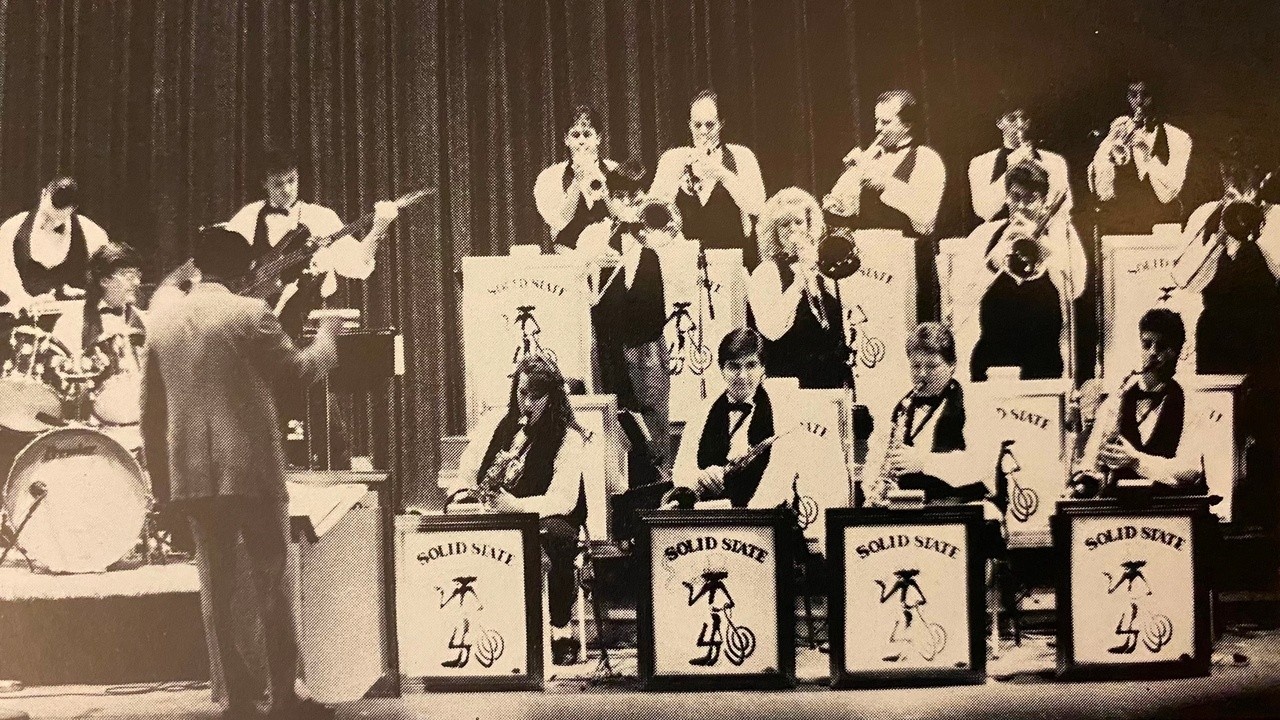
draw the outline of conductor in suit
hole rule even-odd
[[[332,710],[295,695],[298,649],[286,570],[289,521],[284,458],[271,384],[286,375],[314,381],[336,365],[337,318],[322,325],[310,347],[297,349],[264,301],[237,296],[227,288],[249,270],[251,249],[237,234],[217,227],[201,234],[191,264],[170,275],[152,297],[142,399],[142,424],[146,454],[156,498],[188,517],[196,543],[210,665],[220,664],[225,680],[225,717],[332,717]],[[262,652],[245,651],[243,638],[255,636],[249,629],[258,619],[231,604],[237,593],[237,544],[241,540],[251,573],[253,608],[260,612]],[[254,656],[266,657],[267,678],[252,661]],[[190,291],[182,292],[179,281],[191,281]]]

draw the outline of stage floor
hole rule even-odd
[[[1280,714],[1280,631],[1250,632],[1238,630],[1220,640],[1216,654],[1226,662],[1215,667],[1211,678],[1133,683],[1058,683],[1044,678],[1053,666],[1053,651],[1046,637],[1029,637],[1020,648],[1002,648],[1002,657],[991,664],[992,678],[985,685],[924,689],[900,689],[833,692],[809,679],[798,690],[781,692],[649,693],[637,691],[635,681],[589,686],[596,660],[560,671],[545,692],[431,694],[364,700],[339,706],[338,718],[462,720],[504,718],[563,720],[683,718],[811,718],[824,717],[933,718],[969,717],[1052,718],[1275,717]],[[202,719],[217,716],[206,689],[184,689],[179,686],[144,694],[122,694],[122,688],[88,687],[33,688],[0,697],[0,709],[22,709],[35,718],[129,718]],[[826,655],[804,649],[796,667],[800,676],[819,677],[825,673]],[[620,654],[618,669],[635,678],[634,651]],[[1248,657],[1248,665],[1236,666],[1229,663],[1234,652]]]

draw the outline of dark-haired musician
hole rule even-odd
[[[1067,162],[1062,156],[1034,146],[1030,138],[1032,122],[1024,104],[1005,94],[1000,94],[1001,112],[996,123],[1002,139],[1001,147],[973,158],[968,167],[971,199],[974,212],[982,222],[1007,218],[1009,212],[1006,203],[1006,173],[1009,168],[1025,160],[1034,160],[1044,168],[1049,177],[1049,205],[1062,205],[1063,212],[1070,214],[1072,204]]]
[[[1168,308],[1152,308],[1138,321],[1142,348],[1142,365],[1136,375],[1099,407],[1094,425],[1079,466],[1087,474],[1103,471],[1111,482],[1098,489],[1103,494],[1113,494],[1119,482],[1131,486],[1137,481],[1161,491],[1200,494],[1207,491],[1201,471],[1200,456],[1193,433],[1188,431],[1185,393],[1174,377],[1185,338],[1185,328],[1181,317]],[[1088,487],[1077,490],[1090,495]]]
[[[142,261],[137,252],[130,245],[109,241],[90,255],[88,262],[86,290],[83,304],[75,310],[64,313],[53,327],[52,334],[66,347],[72,358],[78,358],[93,351],[95,345],[103,336],[143,333],[145,329],[137,307]]]
[[[719,111],[718,97],[712,90],[702,90],[691,101],[689,126],[693,145],[668,149],[660,158],[649,193],[650,198],[674,203],[682,216],[684,237],[697,240],[706,249],[726,248],[742,250],[744,263],[749,269],[756,265],[755,248],[748,240],[752,232],[754,217],[758,216],[767,195],[755,153],[744,146],[723,142],[721,136],[723,126]]]
[[[29,307],[40,299],[78,297],[84,289],[88,257],[108,241],[106,232],[89,218],[79,213],[80,192],[76,181],[69,177],[61,177],[52,181],[42,189],[36,209],[13,216],[0,225],[0,291],[6,295],[9,308]]]
[[[1047,172],[1035,161],[1025,161],[1009,169],[1006,174],[1009,219],[989,222],[978,227],[969,237],[974,250],[986,253],[976,309],[980,335],[972,355],[971,378],[978,381],[987,380],[989,367],[1018,367],[1022,379],[1062,378],[1069,361],[1071,309],[1072,301],[1083,291],[1086,269],[1083,247],[1071,221],[1059,212],[1052,215],[1047,200],[1049,184]]]
[[[249,204],[235,214],[226,225],[227,229],[240,235],[250,244],[254,263],[262,263],[291,232],[303,226],[311,237],[324,238],[340,231],[345,226],[334,210],[299,199],[299,174],[297,157],[289,150],[276,149],[267,152],[262,165],[261,185],[266,198]],[[381,201],[375,204],[374,218],[369,231],[362,240],[346,236],[314,252],[304,275],[292,277],[295,273],[287,269],[278,298],[269,299],[290,335],[298,335],[309,312],[317,308],[337,290],[336,275],[358,280],[367,279],[373,271],[378,243],[398,214],[398,205],[392,201]],[[287,448],[291,462],[299,466],[311,466],[315,459],[309,452],[306,440],[316,440],[320,433],[313,432],[307,438],[306,401],[303,389],[286,384],[278,387],[279,411],[286,428]],[[347,464],[343,413],[340,405],[326,414],[330,421],[325,429],[331,431],[322,467],[343,466]],[[317,429],[322,423],[317,422],[310,425]]]
[[[1101,234],[1150,233],[1154,224],[1180,222],[1183,216],[1181,199],[1192,148],[1192,140],[1187,133],[1164,120],[1149,82],[1138,78],[1127,85],[1128,114],[1114,119],[1095,153],[1089,168],[1089,185],[1102,205],[1102,214],[1099,220]]]
[[[594,108],[588,105],[578,105],[572,110],[570,123],[565,132],[564,143],[570,154],[570,158],[547,167],[536,178],[534,189],[536,207],[549,229],[555,249],[575,249],[584,230],[598,223],[608,224],[609,210],[606,200],[608,192],[606,174],[617,167],[617,163],[600,155],[601,138],[599,117]]]
[[[267,152],[262,165],[261,185],[266,198],[248,204],[236,213],[226,225],[227,229],[240,234],[251,244],[254,260],[258,261],[295,229],[305,226],[313,237],[325,237],[341,230],[344,224],[335,212],[324,206],[299,200],[299,174],[297,157],[289,150],[272,150]],[[310,271],[313,276],[323,276],[323,281],[316,290],[320,296],[329,297],[336,291],[336,275],[359,280],[367,279],[373,273],[378,242],[398,215],[398,206],[392,201],[376,202],[373,224],[364,239],[345,237],[317,251],[311,260]],[[282,291],[276,306],[278,312],[301,287],[293,282]]]
[[[667,318],[663,272],[657,249],[679,234],[680,214],[667,205],[667,227],[650,227],[642,220],[644,168],[637,161],[628,161],[608,173],[608,207],[615,222],[592,225],[582,234],[578,249],[596,256],[615,259],[620,263],[603,274],[600,295],[592,313],[597,342],[603,391],[617,395],[620,407],[641,414],[648,432],[649,458],[639,458],[658,468],[668,462],[671,377],[669,373],[670,354],[663,333]]]
[[[844,388],[849,380],[849,348],[845,336],[843,310],[833,283],[818,272],[817,244],[825,231],[821,210],[813,196],[799,188],[789,187],[780,191],[766,202],[757,228],[762,262],[751,273],[748,284],[748,299],[759,331],[766,339],[766,368],[770,377],[796,377],[802,388]]]
[[[923,112],[915,96],[907,90],[890,90],[878,96],[875,107],[876,138],[865,148],[852,150],[844,159],[846,169],[822,202],[828,225],[864,229],[893,229],[914,240],[917,284],[917,314],[920,320],[936,319],[938,312],[937,276],[934,261],[936,249],[931,238],[935,232],[946,179],[945,165],[936,151],[920,142]]]
[[[722,340],[718,349],[719,364],[726,381],[726,390],[711,402],[689,422],[683,434],[673,469],[673,484],[690,491],[700,500],[728,499],[733,507],[748,507],[769,465],[771,451],[766,447],[748,461],[749,451],[775,435],[775,412],[769,393],[761,386],[765,375],[765,343],[760,334],[749,327],[730,331]]]
[[[572,634],[570,623],[574,592],[574,560],[579,530],[586,521],[586,503],[583,485],[585,432],[576,420],[565,389],[565,381],[554,361],[544,354],[533,353],[523,356],[514,374],[508,407],[485,415],[470,434],[469,442],[460,459],[455,496],[464,491],[476,496],[498,512],[538,513],[543,549],[548,558],[548,594],[553,660],[558,666],[576,663],[581,644]]]

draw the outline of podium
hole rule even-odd
[[[399,661],[402,688],[409,691],[542,689],[543,673],[542,568],[537,515],[528,513],[421,516],[401,516],[396,519],[395,559]]]
[[[1102,240],[1104,314],[1102,320],[1103,344],[1103,377],[1118,381],[1142,365],[1138,323],[1143,314],[1151,308],[1166,307],[1181,315],[1187,334],[1179,366],[1189,372],[1196,368],[1196,325],[1203,308],[1200,294],[1177,287],[1170,272],[1181,249],[1178,234],[1166,234],[1106,236]]]
[[[1109,500],[1060,501],[1052,523],[1059,566],[1057,668],[1059,677],[1092,680],[1209,676],[1212,652],[1208,559],[1215,556],[1216,528],[1207,497],[1157,497],[1138,504]]]
[[[646,690],[780,689],[795,685],[794,600],[791,590],[792,552],[784,537],[787,519],[782,510],[735,509],[722,511],[699,510],[653,511],[641,513],[637,547],[642,580],[638,600],[638,656],[640,677]]]
[[[929,506],[912,509],[870,508],[828,510],[827,515],[827,553],[831,567],[830,612],[832,689],[894,685],[981,684],[985,679],[983,554],[978,545],[983,518],[980,506]]]
[[[975,468],[975,473],[996,482],[998,472],[1006,477],[1009,501],[1005,519],[1010,547],[1045,547],[1051,544],[1049,520],[1053,502],[1064,495],[1070,471],[1072,435],[1067,434],[1065,414],[1071,387],[1070,380],[995,380],[969,384],[974,403],[965,425],[966,440],[981,448],[982,464]]]
[[[532,351],[552,354],[565,378],[581,380],[589,392],[595,388],[591,346],[590,295],[589,274],[594,266],[575,254],[495,257],[468,257],[463,259],[462,328],[468,427],[472,427],[483,412],[507,405],[511,387],[511,375],[520,357]]]
[[[841,281],[839,286],[852,346],[856,353],[855,388],[857,404],[866,405],[874,421],[874,433],[887,433],[890,426],[893,408],[912,385],[905,347],[907,337],[916,324],[915,242],[905,237],[898,231],[864,230],[854,233],[862,265],[857,273]]]

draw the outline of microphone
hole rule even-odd
[[[46,483],[42,481],[36,480],[28,487],[28,491],[32,496],[38,500],[44,498],[47,494],[48,491]]]

